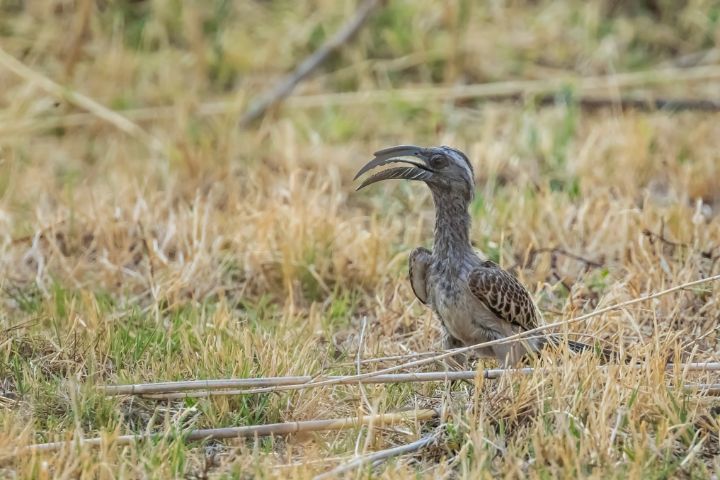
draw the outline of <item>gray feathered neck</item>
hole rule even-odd
[[[457,191],[431,188],[435,209],[435,221],[433,255],[443,261],[452,262],[460,260],[465,253],[472,252],[472,247],[469,238],[469,232],[471,224],[471,218],[468,212],[469,199]]]

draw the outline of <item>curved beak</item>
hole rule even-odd
[[[432,177],[433,171],[426,163],[426,149],[417,146],[407,145],[402,145],[384,149],[374,153],[374,159],[369,162],[359,170],[354,179],[355,180],[370,170],[391,163],[405,163],[411,165],[410,167],[398,167],[385,170],[368,177],[357,189],[357,191],[369,185],[383,180],[392,179],[426,180]],[[415,157],[420,159],[420,161],[407,159],[401,157]]]

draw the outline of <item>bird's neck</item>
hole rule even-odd
[[[462,254],[473,251],[469,238],[471,220],[468,210],[468,200],[459,195],[451,193],[433,191],[433,197],[436,215],[433,252],[440,259],[450,260],[459,258]]]

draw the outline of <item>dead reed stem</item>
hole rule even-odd
[[[112,385],[99,387],[106,395],[141,395],[151,398],[178,398],[214,395],[219,394],[229,395],[243,393],[243,390],[221,390],[228,388],[252,388],[306,384],[318,377],[308,376],[291,376],[285,377],[185,381],[150,384],[122,385]],[[533,373],[533,368],[524,369],[489,369],[482,372],[468,371],[426,372],[383,375],[359,381],[353,378],[357,375],[347,376],[331,376],[326,378],[335,380],[336,384],[356,384],[360,383],[369,384],[422,382],[461,380],[471,380],[480,375],[487,379],[498,378],[501,374],[512,373]],[[189,394],[179,393],[194,390],[208,390],[197,394]],[[171,395],[153,396],[157,394],[163,394],[170,391]]]
[[[333,106],[347,106],[400,101],[412,103],[432,101],[485,100],[509,100],[531,95],[547,95],[571,85],[580,99],[584,96],[652,85],[712,80],[720,78],[720,66],[711,65],[680,69],[664,69],[590,77],[566,77],[538,80],[505,81],[449,87],[438,86],[428,87],[418,87],[390,90],[377,90],[296,96],[286,99],[283,105],[292,108],[311,108]],[[47,118],[15,121],[11,123],[0,124],[0,133],[5,135],[64,127],[69,128],[86,126],[93,123],[97,117],[104,118],[94,113],[92,115],[82,114],[73,114]],[[139,122],[144,122],[176,117],[178,112],[176,107],[167,105],[154,107],[125,110],[121,112],[123,118]],[[198,116],[231,115],[238,107],[235,99],[201,103],[192,113]],[[630,99],[630,104],[654,105],[658,107],[671,108],[681,102],[688,104],[696,102],[681,100],[668,100],[664,103],[648,100]],[[714,110],[717,100],[702,100],[697,103],[698,109]],[[622,105],[623,99],[619,98],[614,102]],[[589,103],[596,104],[590,98]]]
[[[169,400],[183,398],[198,398],[221,395],[238,395],[254,392],[250,390],[240,390],[236,388],[252,388],[307,384],[317,377],[307,376],[201,380],[140,384],[99,386],[101,392],[109,396],[126,395],[141,395],[147,398]],[[504,375],[513,374],[529,375],[537,372],[548,372],[556,369],[552,368],[535,369],[530,367],[518,369],[488,369],[481,371],[447,371],[391,374],[379,375],[358,381],[352,376],[329,376],[325,380],[333,380],[339,385],[403,383],[472,380],[479,377],[487,379],[496,379]],[[676,368],[687,371],[720,371],[720,362],[698,362],[676,365],[668,363],[668,368]],[[641,368],[645,365],[636,364],[634,365],[612,365],[621,368]],[[599,369],[607,369],[610,365],[602,365]]]
[[[395,456],[411,453],[431,445],[440,437],[437,432],[410,443],[372,453],[358,458],[322,474],[315,476],[313,480],[321,480],[329,478],[335,478],[356,468],[358,468],[368,463],[373,463],[388,459]]]
[[[183,436],[185,441],[201,441],[260,436],[281,435],[302,432],[344,430],[372,423],[377,426],[387,426],[410,421],[426,421],[437,417],[438,413],[432,409],[420,410],[341,418],[278,423],[273,424],[193,430]],[[57,451],[74,445],[80,448],[101,446],[105,442],[112,443],[116,445],[128,445],[140,440],[161,438],[167,434],[159,433],[157,434],[123,435],[113,438],[105,438],[99,437],[30,445],[19,449],[15,452],[15,456],[19,456],[36,453],[43,453]]]
[[[298,65],[293,72],[285,77],[279,82],[258,102],[250,107],[248,111],[241,117],[239,123],[242,128],[264,115],[267,110],[277,104],[292,93],[295,87],[315,70],[336,50],[353,38],[366,22],[372,12],[379,5],[379,0],[364,0],[359,6],[354,14],[332,37]]]
[[[495,99],[510,98],[520,95],[540,95],[558,91],[570,86],[579,94],[584,94],[613,91],[643,86],[710,80],[720,78],[720,66],[711,65],[682,69],[666,69],[588,77],[579,77],[570,76],[539,80],[528,80],[506,81],[470,85],[421,87],[402,89],[349,92],[299,96],[288,100],[288,105],[295,107],[345,106],[372,103],[384,103],[398,101],[414,103],[434,100],[451,101],[478,99]]]
[[[123,115],[108,108],[91,98],[58,83],[30,68],[0,48],[0,64],[26,81],[35,84],[47,93],[55,97],[66,101],[71,104],[88,112],[94,117],[98,118],[112,125],[119,130],[144,143],[151,152],[158,153],[162,151],[162,145],[159,140],[151,136],[141,127]]]
[[[452,350],[433,356],[389,367],[372,372],[338,378],[332,378],[298,384],[296,383],[273,386],[261,387],[249,389],[242,393],[246,394],[253,394],[287,390],[297,390],[344,383],[358,383],[359,381],[395,372],[428,364],[466,352],[485,347],[520,341],[539,333],[587,320],[605,313],[621,309],[634,304],[640,303],[695,286],[720,280],[720,274],[689,282],[652,294],[637,298],[599,309],[581,316],[544,325],[500,339]]]

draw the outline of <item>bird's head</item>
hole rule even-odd
[[[372,175],[363,181],[357,190],[382,180],[395,179],[417,180],[425,182],[434,193],[449,193],[460,194],[468,202],[472,199],[474,190],[474,177],[472,167],[466,155],[458,150],[447,146],[431,147],[426,148],[409,145],[403,145],[387,148],[374,153],[374,159],[361,168],[356,175],[355,180],[371,169],[392,163],[403,163],[408,165],[384,170]]]

